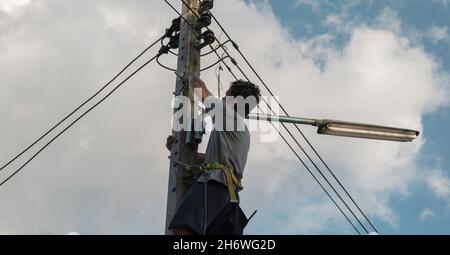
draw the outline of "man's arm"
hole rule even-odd
[[[207,97],[212,96],[212,94],[208,89],[205,83],[196,75],[192,73],[188,73],[187,76],[188,79],[190,84],[193,88],[196,95],[202,99],[202,103]]]

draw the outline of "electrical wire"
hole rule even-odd
[[[215,66],[226,59],[230,57],[227,56],[219,59],[214,63],[200,70],[200,72],[206,71],[207,70]]]
[[[202,57],[209,55],[213,53],[219,49],[220,47],[220,45],[218,45],[215,48],[214,46],[214,50],[212,50],[206,53],[199,55]],[[222,46],[223,44],[223,46],[228,43],[232,41],[230,40],[228,40],[223,43],[221,43]],[[219,40],[218,38],[217,41],[220,44]]]
[[[229,57],[227,56],[222,58],[221,58],[212,64],[202,69],[200,69],[200,73],[201,72],[205,71],[215,66],[221,62],[225,59]],[[157,57],[156,60],[158,64],[158,65],[167,70],[172,72],[176,72],[177,70],[173,68],[169,67],[165,65],[160,62],[159,57]]]
[[[30,145],[27,147],[1,167],[0,170],[1,171],[7,167],[13,162],[25,153],[35,145],[69,118],[79,110],[103,91],[122,74],[138,59],[143,55],[161,40],[165,37],[161,35],[161,37],[151,44],[139,54],[130,62],[117,74],[107,83],[87,99],[83,102],[70,113],[67,115],[57,123],[55,124],[47,131],[37,139]]]
[[[64,133],[71,127],[86,115],[95,108],[109,97],[119,88],[132,77],[160,55],[160,53],[159,53],[153,57],[142,65],[116,86],[98,102],[92,106],[81,115],[73,121],[65,128],[61,131],[53,138],[48,142],[40,149],[29,159],[16,170],[0,183],[0,186],[4,185],[7,182],[18,173],[27,165],[37,156],[52,143],[60,136]]]
[[[176,72],[177,70],[173,68],[171,68],[163,64],[159,61],[159,55],[156,59],[156,61],[160,67],[161,66],[163,68],[172,72]]]
[[[164,37],[160,40],[161,46],[168,46],[166,45],[165,45],[163,41],[164,41],[165,38],[169,38],[168,37]],[[168,52],[173,55],[176,56],[177,56],[179,55],[171,50],[168,51]]]
[[[273,124],[275,123],[269,122],[290,149],[295,155],[301,163],[307,170],[308,172],[319,185],[321,188],[331,200],[345,218],[353,228],[360,236],[362,234],[344,212],[340,206],[339,206],[335,200],[313,173],[303,160],[301,158],[296,151],[292,146],[282,134],[280,130]],[[258,104],[258,108],[263,114],[264,112]],[[267,103],[266,104],[268,107]]]
[[[362,222],[359,219],[341,196],[323,173],[317,166],[303,147],[294,136],[284,123],[281,123],[281,124],[292,138],[301,150],[305,156],[306,156],[316,169],[329,186],[331,187],[334,192],[345,206],[350,212],[364,230],[368,235],[369,232]],[[266,105],[267,105],[271,112],[275,114],[275,113],[268,103],[264,98],[262,98]]]

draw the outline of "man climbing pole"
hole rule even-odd
[[[210,235],[220,234],[229,235],[240,235],[247,224],[248,220],[239,206],[239,197],[238,193],[242,188],[241,183],[250,145],[250,134],[244,121],[245,116],[259,103],[260,91],[258,87],[252,83],[240,80],[233,82],[226,93],[226,97],[221,99],[213,96],[203,81],[194,74],[188,73],[184,77],[207,108],[205,112],[212,117],[213,125],[205,154],[198,154],[196,165],[184,165],[192,174],[193,182],[177,210],[169,225],[169,229],[173,235],[193,235],[197,234]],[[170,135],[167,139],[166,147],[170,150],[174,140]],[[175,162],[179,164],[185,164],[182,162]]]

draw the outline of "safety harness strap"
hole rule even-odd
[[[224,175],[226,180],[226,184],[228,191],[231,203],[238,203],[236,189],[241,190],[243,189],[240,178],[237,177],[234,172],[232,167],[229,167],[216,161],[212,161],[206,162],[200,165],[190,165],[179,161],[174,159],[169,156],[169,159],[175,163],[179,164],[189,171],[191,171],[197,168],[201,170],[201,171],[205,173],[209,173],[212,171],[218,170],[222,171]]]
[[[201,165],[200,169],[205,172],[210,172],[216,170],[221,170],[224,174],[226,181],[229,195],[231,204],[232,203],[238,203],[238,201],[235,187],[240,190],[243,188],[240,180],[235,174],[231,167],[227,167],[226,165],[222,164],[217,161],[210,161]]]

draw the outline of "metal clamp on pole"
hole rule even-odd
[[[213,9],[214,5],[214,0],[203,0],[200,5],[198,11],[199,14],[202,14],[212,9]]]
[[[199,36],[196,38],[199,40],[203,40],[203,42],[197,45],[196,46],[197,49],[201,49],[210,44],[214,43],[215,39],[216,39],[213,31],[209,30],[207,30]]]

